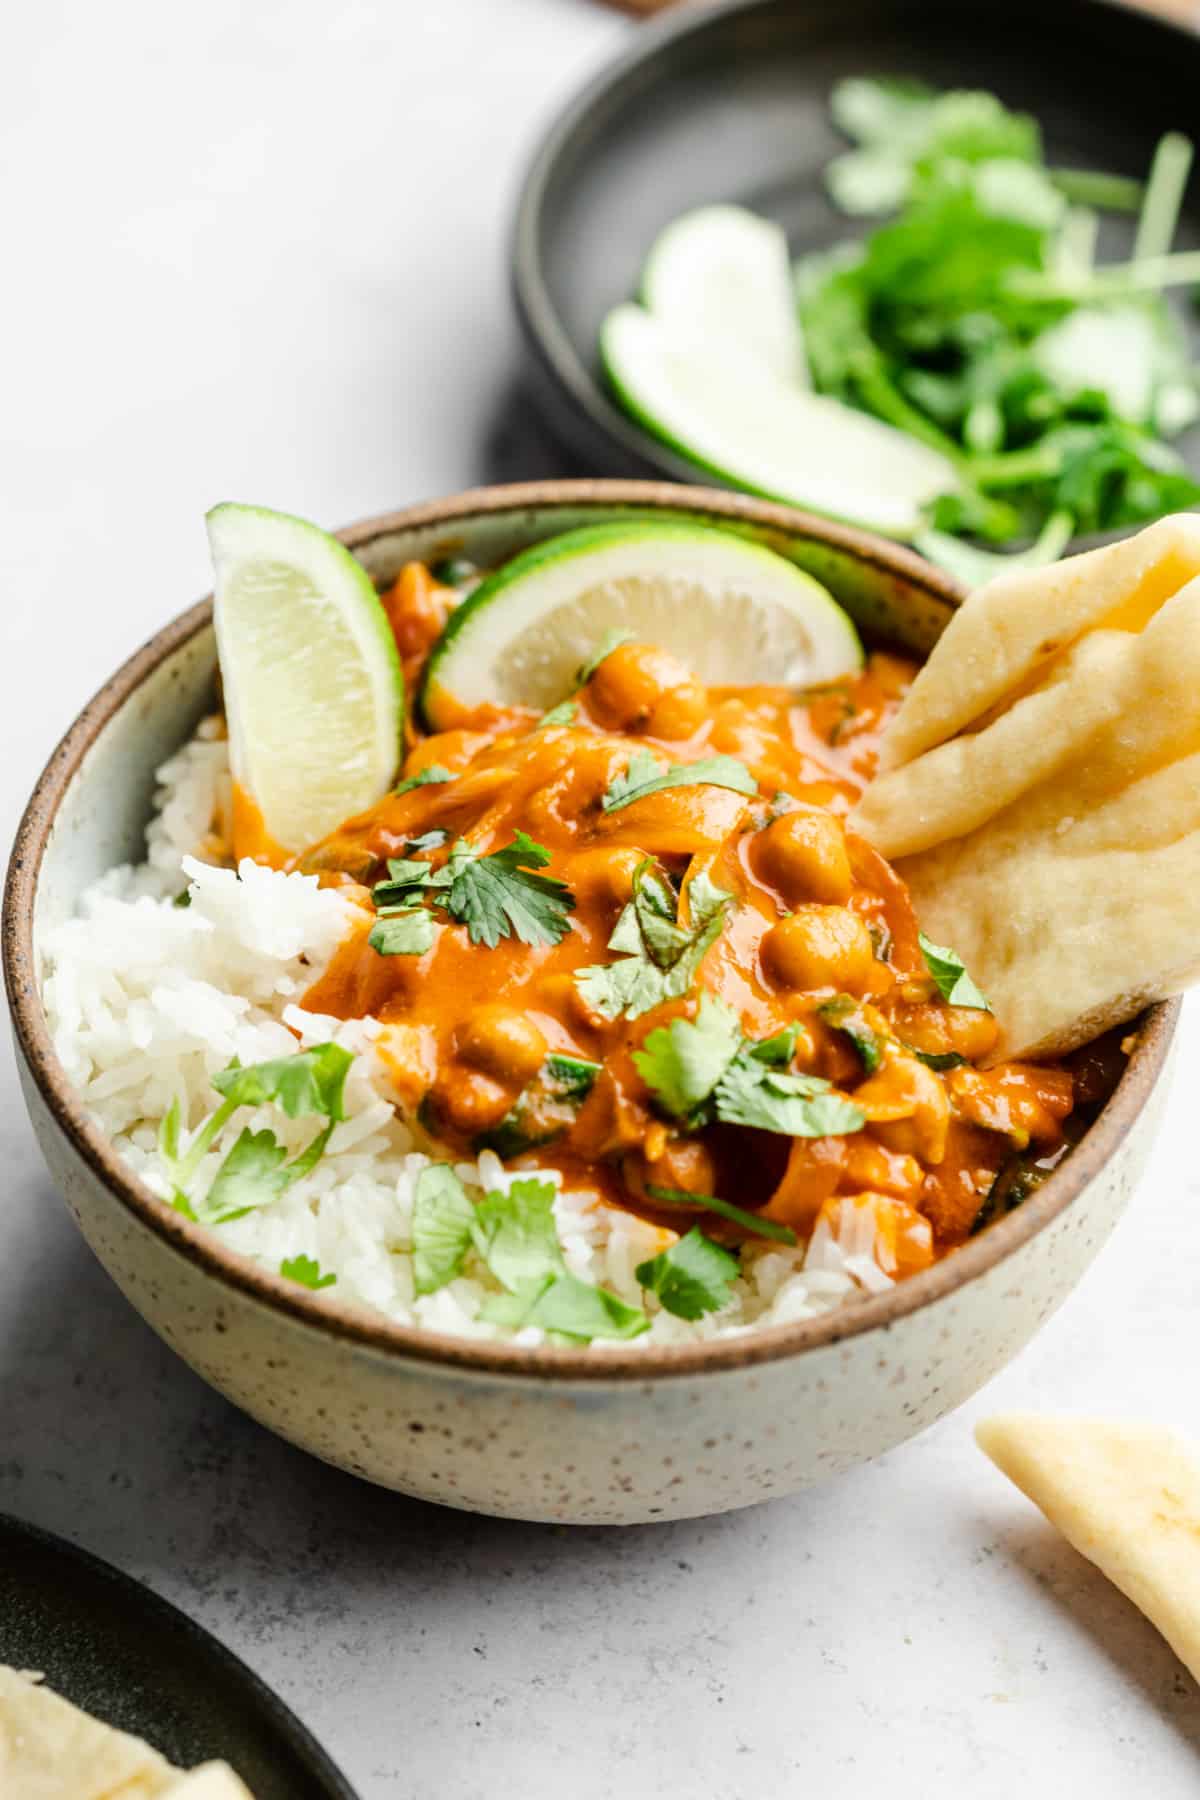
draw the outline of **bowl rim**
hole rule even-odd
[[[51,754],[18,825],[5,886],[1,937],[4,971],[17,1046],[54,1122],[90,1170],[135,1220],[202,1270],[298,1325],[339,1337],[391,1357],[491,1375],[563,1382],[645,1381],[745,1368],[790,1357],[894,1325],[897,1321],[964,1288],[1028,1243],[1076,1201],[1130,1133],[1164,1068],[1181,1008],[1178,999],[1153,1005],[1133,1026],[1135,1045],[1113,1094],[1071,1155],[1021,1207],[928,1269],[885,1291],[809,1319],[686,1344],[568,1349],[453,1336],[399,1323],[353,1303],[320,1297],[249,1260],[211,1232],[164,1205],[128,1168],[104,1133],[90,1120],[55,1051],[37,985],[33,937],[34,900],[41,867],[61,803],[91,746],[154,670],[212,623],[211,596],[174,618],[119,667],[81,711]],[[739,521],[818,540],[921,588],[940,602],[958,605],[963,592],[951,578],[902,547],[780,504],[731,493],[659,482],[554,480],[477,489],[362,521],[336,534],[353,551],[396,533],[437,526],[454,527],[495,515],[627,507],[706,515],[718,521]]]
[[[547,197],[563,163],[577,141],[585,143],[592,121],[603,118],[652,67],[680,56],[688,41],[720,31],[728,20],[763,12],[778,0],[706,0],[705,6],[672,8],[642,25],[635,38],[608,58],[558,107],[536,141],[521,178],[509,233],[509,283],[513,306],[525,349],[538,379],[540,400],[557,432],[582,447],[581,420],[586,428],[588,453],[596,462],[619,457],[627,468],[631,459],[642,476],[686,483],[721,483],[722,475],[695,462],[624,412],[577,350],[549,288],[543,250]],[[1112,14],[1140,45],[1157,39],[1165,51],[1197,48],[1197,34],[1182,21],[1148,9],[1145,0],[1071,0],[1077,11]],[[1104,534],[1086,534],[1074,542],[1077,549],[1104,540]]]

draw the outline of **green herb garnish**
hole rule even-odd
[[[682,1119],[694,1113],[709,1096],[743,1044],[739,1017],[729,1006],[705,993],[701,996],[695,1020],[678,1018],[648,1034],[641,1049],[633,1053],[633,1060],[641,1076],[666,1111]]]
[[[566,1337],[586,1341],[598,1338],[630,1339],[649,1330],[649,1320],[641,1309],[632,1307],[607,1290],[592,1286],[566,1272],[545,1278],[542,1282],[528,1284],[516,1293],[488,1297],[480,1308],[480,1316],[487,1321],[516,1329],[532,1326]]]
[[[382,955],[423,955],[432,947],[436,936],[435,920],[428,910],[418,906],[389,909],[373,928],[368,937],[369,946]]]
[[[515,936],[528,945],[556,944],[566,933],[575,901],[563,881],[534,872],[549,863],[551,853],[519,830],[510,846],[482,857],[464,838],[456,842],[444,866],[436,871],[421,858],[389,859],[387,881],[377,884],[372,893],[380,919],[367,941],[382,954],[423,954],[434,940],[434,923],[422,901],[444,908],[453,921],[466,925],[471,942],[493,948],[504,938]]]
[[[673,889],[649,858],[635,872],[633,897],[623,910],[607,945],[623,959],[610,964],[592,965],[578,971],[575,980],[586,1002],[605,1018],[636,1018],[667,999],[680,998],[689,991],[705,954],[721,932],[733,895],[717,888],[703,872],[692,878],[688,886],[689,926],[679,925]]]
[[[474,1206],[450,1165],[432,1164],[418,1178],[413,1210],[414,1288],[417,1295],[435,1292],[458,1274],[469,1251],[474,1250],[506,1292],[486,1299],[479,1312],[483,1319],[515,1329],[528,1325],[582,1339],[635,1336],[649,1327],[644,1314],[603,1289],[595,1288],[566,1272],[553,1213],[555,1191],[552,1184],[532,1179],[513,1182],[507,1192],[491,1191]]]
[[[475,1209],[462,1184],[449,1165],[434,1163],[421,1170],[415,1186],[412,1219],[414,1293],[420,1296],[438,1291],[457,1275],[472,1244]]]
[[[538,722],[538,729],[570,726],[576,719],[578,708],[575,700],[565,700],[542,714]]]
[[[579,690],[590,681],[604,661],[618,648],[625,643],[633,640],[633,634],[630,630],[621,628],[611,628],[605,631],[592,655],[581,665],[575,676],[575,691]]]
[[[847,995],[839,995],[818,1007],[818,1015],[848,1038],[859,1056],[866,1074],[874,1074],[880,1066],[886,1041],[865,1019],[859,1002]]]
[[[1117,529],[1198,504],[1200,489],[1166,443],[1200,414],[1196,377],[1184,337],[1160,295],[1168,284],[1200,281],[1200,255],[1171,251],[1192,153],[1190,142],[1173,132],[1161,139],[1145,186],[1120,176],[1046,167],[1036,122],[986,93],[936,91],[914,83],[854,78],[836,85],[831,101],[834,118],[856,145],[826,170],[834,202],[854,216],[891,214],[864,239],[803,260],[798,273],[801,317],[815,385],[941,450],[957,467],[958,487],[938,500],[917,546],[975,586],[1006,565],[1008,559],[959,540],[964,535],[1011,547],[1018,565],[1054,560],[1073,533]],[[1133,253],[1125,263],[1096,267],[1097,207],[1135,211],[1141,205]]]
[[[472,943],[492,947],[510,935],[531,946],[557,944],[567,932],[575,900],[563,880],[534,873],[550,862],[550,852],[518,829],[512,845],[482,857],[464,840],[457,841],[444,868],[433,877],[430,888],[446,890],[432,894],[433,903],[445,908],[453,920],[466,925]]]
[[[744,764],[732,756],[719,755],[703,759],[691,764],[672,764],[666,767],[648,750],[637,750],[623,773],[614,778],[602,800],[603,812],[609,813],[653,794],[674,788],[701,785],[713,785],[749,796],[757,794],[757,784]]]
[[[223,1101],[183,1147],[181,1107],[176,1097],[161,1122],[158,1140],[159,1153],[173,1187],[172,1205],[187,1217],[208,1224],[225,1223],[271,1201],[314,1168],[324,1152],[335,1123],[343,1117],[343,1089],[353,1056],[332,1041],[288,1057],[243,1067],[236,1059],[211,1082]],[[188,1191],[202,1160],[238,1107],[274,1104],[292,1118],[317,1114],[330,1122],[290,1164],[272,1130],[243,1130],[222,1162],[206,1195],[197,1200]]]
[[[280,1265],[280,1275],[308,1288],[314,1292],[336,1284],[337,1276],[331,1273],[323,1273],[318,1261],[302,1254],[292,1258],[283,1260]]]
[[[706,1210],[730,1221],[750,1233],[793,1247],[798,1241],[795,1232],[789,1227],[740,1208],[715,1196],[698,1194],[648,1183],[646,1192],[650,1198],[667,1207],[685,1207]]]
[[[949,1004],[981,1010],[991,1011],[989,1003],[967,972],[957,953],[951,949],[933,944],[923,933],[919,935],[919,943],[925,962],[941,995]]]
[[[730,1298],[731,1284],[739,1272],[739,1263],[730,1253],[693,1227],[684,1237],[665,1251],[639,1265],[634,1274],[643,1288],[656,1294],[665,1310],[686,1320],[693,1321],[726,1305]]]
[[[455,773],[438,764],[433,764],[424,768],[414,775],[406,778],[399,782],[393,791],[393,796],[398,797],[424,785],[448,783],[456,779]]]
[[[755,1058],[752,1047],[736,1057],[714,1090],[715,1109],[718,1120],[795,1137],[818,1137],[850,1134],[861,1129],[867,1121],[863,1110],[852,1102],[832,1092],[830,1083],[820,1077],[797,1074],[774,1068]]]
[[[490,1149],[506,1161],[533,1147],[552,1141],[573,1123],[600,1070],[598,1063],[557,1053],[548,1055],[534,1080],[524,1089],[514,1105],[497,1126],[480,1136],[473,1147],[477,1150]]]

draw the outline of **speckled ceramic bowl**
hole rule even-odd
[[[203,1376],[261,1422],[318,1456],[374,1481],[436,1502],[497,1514],[578,1523],[630,1522],[704,1514],[741,1506],[817,1482],[900,1443],[963,1401],[1017,1352],[1070,1291],[1112,1228],[1144,1163],[1161,1105],[1177,1007],[1159,1006],[1145,1015],[1127,1070],[1108,1105],[1069,1160],[1023,1207],[946,1260],[890,1291],[819,1319],[698,1345],[596,1352],[486,1344],[423,1333],[311,1293],[252,1264],[159,1202],[131,1175],[83,1110],[54,1054],[38,994],[34,936],[71,913],[84,886],[116,863],[139,859],[157,769],[212,704],[215,653],[207,601],[166,627],[107,683],[68,732],[41,778],[19,830],[7,884],[3,953],[24,1093],[49,1166],[94,1252],[144,1318]],[[463,554],[485,565],[580,522],[684,514],[723,523],[780,549],[825,581],[867,632],[928,649],[959,598],[953,584],[906,551],[777,505],[658,484],[562,482],[476,492],[357,526],[342,535],[380,582],[390,580],[404,560]]]

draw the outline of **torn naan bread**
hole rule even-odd
[[[97,1720],[42,1685],[40,1677],[0,1665],[0,1795],[5,1800],[159,1800],[196,1796],[194,1800],[252,1800],[248,1790],[225,1764],[207,1764],[185,1776],[145,1742]]]
[[[1163,1635],[1193,1676],[1200,1680],[1200,1459],[1188,1441],[1163,1426],[1087,1419],[1056,1418],[1017,1413],[982,1421],[975,1434],[980,1447],[1083,1555],[1093,1562],[1139,1609]]]
[[[882,747],[881,769],[850,822],[900,869],[927,935],[954,948],[991,1003],[1002,1033],[990,1061],[1058,1055],[1135,1016],[1147,1003],[1178,993],[1200,975],[1200,517],[1178,514],[1129,539],[1047,567],[1004,574],[967,598],[912,686]]]

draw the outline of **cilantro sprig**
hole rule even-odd
[[[330,1041],[291,1056],[244,1067],[235,1059],[212,1079],[212,1085],[222,1096],[222,1103],[183,1144],[181,1104],[176,1096],[160,1124],[158,1152],[173,1188],[172,1204],[187,1217],[205,1224],[224,1224],[272,1201],[315,1167],[323,1154],[336,1123],[344,1117],[343,1100],[345,1081],[354,1056]],[[239,1107],[275,1104],[290,1118],[317,1115],[330,1121],[291,1162],[272,1130],[244,1128],[221,1163],[205,1195],[198,1198],[189,1191],[202,1161]]]
[[[638,749],[625,769],[613,779],[602,800],[603,811],[607,814],[652,795],[669,789],[702,785],[716,786],[752,797],[757,793],[757,783],[743,762],[729,755],[716,755],[688,764],[671,764],[666,766],[648,750]]]
[[[443,867],[437,870],[423,857],[389,859],[387,880],[376,884],[372,895],[379,918],[367,941],[381,954],[423,954],[434,942],[436,921],[423,903],[443,908],[453,921],[465,925],[472,943],[494,948],[501,940],[514,936],[529,946],[557,944],[566,933],[576,900],[563,880],[537,873],[550,862],[550,852],[519,829],[511,845],[483,856],[464,838],[456,841]]]
[[[715,885],[703,870],[688,882],[689,925],[680,925],[674,890],[649,857],[635,871],[632,896],[619,917],[607,946],[622,958],[614,963],[591,965],[576,972],[576,983],[585,1001],[606,1019],[637,1018],[663,1001],[688,994],[705,954],[721,933],[733,896]]]
[[[953,949],[934,944],[921,932],[918,940],[925,962],[942,998],[952,1005],[988,1011],[992,1010],[989,1003],[968,973],[961,959]]]

